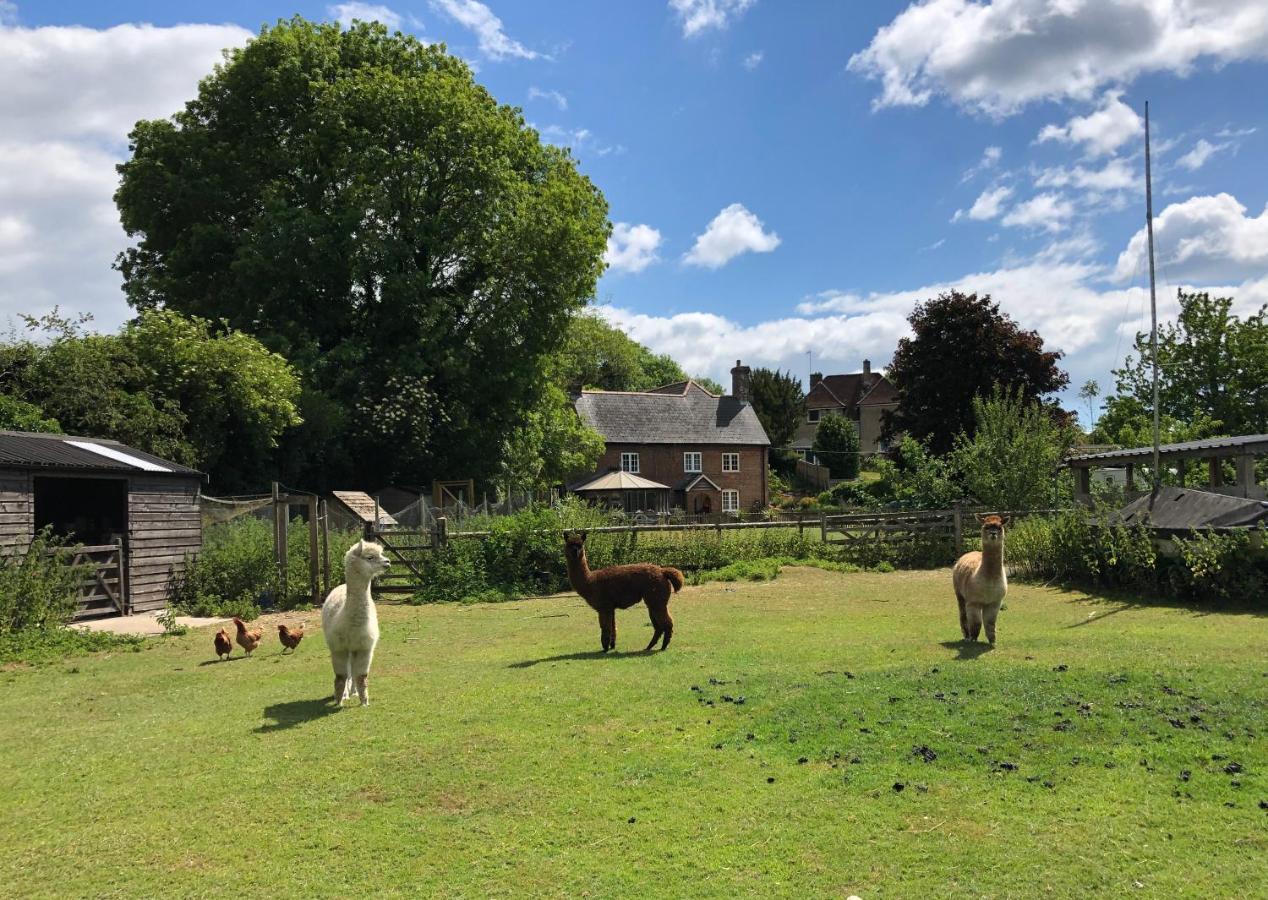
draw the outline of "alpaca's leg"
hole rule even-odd
[[[341,705],[348,695],[349,686],[349,668],[348,655],[341,651],[331,651],[331,660],[334,671],[334,700],[336,704]]]
[[[645,649],[645,653],[651,651],[657,642],[661,637],[663,632],[662,619],[658,612],[658,608],[654,601],[647,601],[647,606],[650,620],[653,627],[653,634],[649,643]]]
[[[982,607],[972,604],[967,604],[968,632],[965,639],[973,641],[977,641],[981,631],[983,620]]]
[[[663,641],[661,647],[661,651],[666,650],[669,645],[673,633],[674,623],[667,606],[662,608],[663,621],[661,626],[663,633]]]
[[[598,614],[601,633],[601,643],[602,651],[605,652],[615,647],[614,624],[614,610],[600,610]]]
[[[968,621],[965,598],[957,592],[957,598],[959,610],[960,625],[963,638],[966,640],[970,639]]]
[[[611,650],[616,651],[617,645],[617,629],[616,610],[614,608],[607,611],[608,619],[609,645]]]
[[[993,645],[996,639],[996,622],[1001,604],[996,603],[984,608],[983,613],[983,617],[986,637],[989,643]]]
[[[368,650],[356,651],[350,654],[350,670],[361,705],[369,706],[368,683],[368,677],[373,655],[373,648]]]
[[[672,636],[673,628],[673,621],[668,611],[668,596],[664,597],[646,600],[654,631],[653,636],[646,649],[650,651],[659,639],[663,638],[661,649],[666,649]]]

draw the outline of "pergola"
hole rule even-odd
[[[1160,465],[1177,469],[1182,487],[1187,485],[1190,461],[1206,461],[1205,491],[1250,499],[1268,499],[1268,495],[1255,479],[1255,462],[1258,457],[1268,455],[1268,434],[1206,439],[1159,446]],[[1073,473],[1075,481],[1075,500],[1088,505],[1092,503],[1091,470],[1101,468],[1125,468],[1128,497],[1136,491],[1135,466],[1152,464],[1153,447],[1114,450],[1070,457],[1064,463]],[[1232,483],[1225,483],[1223,465],[1227,460],[1233,463],[1236,475]]]
[[[617,505],[629,512],[645,509],[653,509],[659,512],[668,512],[670,487],[632,473],[621,471],[612,471],[598,476],[584,483],[571,487],[570,491],[584,496],[588,499],[604,502],[609,505]]]

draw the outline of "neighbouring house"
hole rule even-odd
[[[76,561],[93,564],[96,572],[81,594],[78,617],[126,614],[164,609],[174,579],[183,569],[187,558],[201,551],[200,491],[204,476],[198,471],[107,439],[0,431],[0,553],[25,553],[36,533],[44,529],[78,544]]]
[[[568,491],[629,511],[651,509],[661,513],[677,507],[690,514],[736,513],[764,508],[769,502],[767,481],[769,440],[750,402],[750,369],[739,362],[732,370],[732,394],[718,397],[693,381],[674,383],[645,392],[583,391],[574,403],[581,419],[603,437],[607,446],[595,471],[569,479]]]
[[[895,409],[898,404],[897,390],[883,374],[872,371],[870,361],[864,359],[862,372],[825,376],[814,372],[810,377],[810,388],[806,398],[806,419],[799,427],[789,448],[814,463],[813,446],[819,422],[826,415],[842,415],[854,422],[859,435],[860,452],[865,455],[883,452],[888,448],[882,436],[882,416],[885,411]]]

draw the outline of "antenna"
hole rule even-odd
[[[1153,453],[1151,504],[1156,499],[1161,483],[1159,435],[1160,427],[1157,334],[1157,319],[1152,201],[1150,135],[1149,102],[1145,101],[1145,162],[1148,242],[1151,316],[1151,333],[1150,340],[1152,368],[1153,424]]]

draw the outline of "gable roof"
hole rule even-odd
[[[130,473],[147,473],[167,475],[202,476],[199,471],[109,439],[73,436],[58,434],[0,431],[0,466],[26,468],[91,470]]]
[[[683,395],[690,391],[694,391],[701,392],[709,396],[715,396],[701,385],[693,380],[689,380],[676,382],[650,389],[645,393],[650,393],[672,395]]]
[[[858,402],[858,406],[874,406],[894,404],[898,403],[898,392],[895,386],[882,375],[871,388]]]
[[[813,386],[807,395],[807,404],[812,401],[831,402],[849,410],[861,405],[877,405],[897,402],[897,392],[893,385],[883,374],[873,371],[866,379],[863,372],[823,376],[821,380]]]
[[[686,382],[680,393],[584,391],[576,401],[576,410],[583,421],[601,435],[609,444],[717,444],[769,446],[770,442],[751,404],[729,396],[715,397],[692,382]]]

